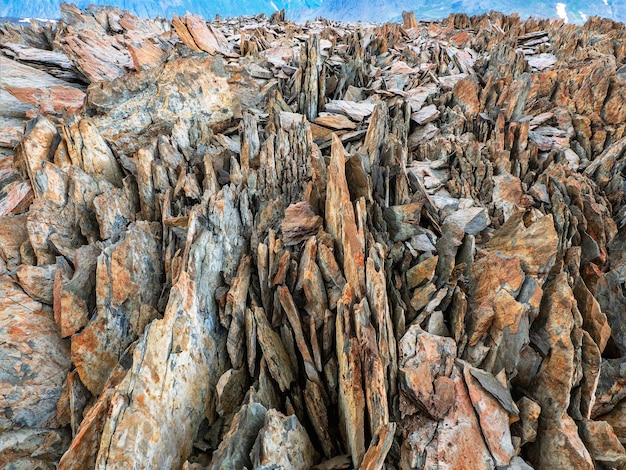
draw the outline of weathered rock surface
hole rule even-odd
[[[553,20],[521,19],[496,13],[421,23],[410,13],[403,14],[403,25],[341,25],[320,20],[301,25],[285,21],[284,15],[206,21],[194,15],[156,20],[141,19],[115,8],[63,6],[60,23],[0,26],[0,468],[189,468],[449,469],[620,468],[626,465],[626,296],[623,289],[626,272],[626,97],[624,25],[592,17],[582,28]]]

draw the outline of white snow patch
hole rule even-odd
[[[42,18],[34,18],[37,21],[43,23],[49,22],[53,23],[57,23],[58,20],[53,20]],[[28,17],[24,18],[23,18],[18,21],[20,23],[30,23],[33,18]]]
[[[607,7],[608,5],[608,0],[603,0],[604,3]]]
[[[566,11],[566,4],[564,3],[558,3],[556,4],[556,8],[557,16],[562,19],[563,19],[565,23],[568,23],[569,21]]]

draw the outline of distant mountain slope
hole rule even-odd
[[[454,12],[464,12],[471,15],[495,10],[510,13],[518,12],[522,17],[534,16],[545,17],[566,16],[570,23],[583,23],[587,17],[594,15],[610,18],[617,21],[626,22],[626,0],[555,0],[547,2],[543,0],[345,0],[143,0],[75,0],[76,5],[83,8],[91,4],[97,5],[110,4],[144,17],[152,17],[161,16],[170,18],[173,14],[197,13],[210,20],[217,14],[224,17],[262,13],[270,14],[277,10],[286,9],[290,18],[302,21],[320,16],[335,20],[346,21],[374,21],[379,22],[400,20],[402,10],[414,10],[418,19],[440,19]],[[0,17],[17,17],[58,18],[61,0],[3,0],[0,4]]]
[[[143,17],[154,17],[158,16],[169,17],[175,14],[181,15],[187,12],[197,13],[208,19],[213,18],[217,13],[223,17],[258,14],[263,13],[270,14],[283,8],[289,11],[296,11],[304,9],[313,9],[321,5],[321,0],[207,0],[202,1],[192,0],[76,0],[71,2],[82,8],[92,5],[113,5]],[[0,17],[23,17],[46,18],[52,19],[60,17],[59,8],[62,0],[1,0],[0,5]]]
[[[414,10],[418,19],[440,19],[454,12],[462,12],[472,15],[479,14],[494,10],[506,13],[518,13],[523,17],[535,16],[540,17],[554,17],[566,15],[569,22],[576,23],[583,23],[590,16],[599,16],[613,19],[617,21],[626,22],[626,0],[556,0],[551,2],[532,0],[392,0],[326,0],[318,9],[311,13],[312,16],[321,16],[332,19],[346,21],[396,21],[400,19],[402,10]]]

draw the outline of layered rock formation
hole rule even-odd
[[[81,11],[66,5],[59,25],[0,26],[0,146],[0,463],[6,468],[149,468],[488,469],[619,468],[625,465],[626,260],[626,26],[593,18],[584,27],[491,14],[478,17],[452,16],[442,22],[421,23],[408,13],[402,25],[342,25],[321,20],[299,26],[279,15],[209,22],[193,17],[146,21],[110,7]]]

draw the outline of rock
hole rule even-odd
[[[432,281],[435,274],[435,270],[438,262],[438,256],[432,256],[414,266],[406,272],[407,286],[410,289],[420,286],[425,281]]]
[[[605,421],[601,421],[583,420],[579,426],[581,436],[590,453],[592,458],[597,464],[613,468],[618,467],[626,461],[626,452],[624,448],[617,438],[610,424]]]
[[[383,467],[386,456],[391,447],[396,427],[396,423],[388,423],[380,427],[376,435],[373,439],[369,449],[364,456],[361,468],[369,470],[381,469]]]
[[[82,106],[85,99],[84,91],[75,87],[64,81],[54,77],[45,72],[9,59],[0,55],[0,65],[3,70],[2,79],[0,83],[0,91],[3,97],[3,103],[8,103],[14,112],[16,111],[23,116],[30,110],[51,114],[61,115],[64,111],[70,113],[78,111]]]
[[[346,281],[352,288],[354,292],[363,292],[365,285],[365,260],[363,232],[363,226],[361,218],[363,214],[355,211],[351,201],[345,174],[345,164],[344,147],[335,135],[333,142],[331,161],[328,170],[328,184],[326,204],[326,229],[340,248],[338,252],[338,261],[345,265],[344,270]]]
[[[315,234],[322,223],[322,218],[315,214],[312,210],[309,202],[301,202],[290,205],[285,211],[285,217],[281,225],[281,229],[286,245],[296,244]]]
[[[0,256],[6,265],[7,270],[15,270],[22,262],[20,252],[20,248],[28,239],[28,232],[26,227],[27,215],[21,215],[17,216],[4,216],[0,218]]]
[[[67,446],[71,437],[66,430],[58,429],[23,428],[9,431],[0,431],[0,465],[7,468],[25,469],[30,468],[54,469],[56,462]]]
[[[159,316],[157,305],[160,293],[159,285],[162,269],[158,242],[160,234],[157,227],[147,222],[139,222],[129,229],[117,243],[107,248],[99,255],[96,273],[96,314],[81,332],[72,337],[72,357],[82,381],[89,390],[96,395],[100,393],[111,371],[126,348],[141,335],[148,324]]]
[[[529,442],[534,442],[537,435],[538,421],[541,411],[541,407],[534,401],[526,397],[523,397],[516,403],[519,410],[520,421],[514,423],[511,429],[512,433],[521,439],[520,445],[523,445]]]
[[[553,54],[545,53],[540,54],[531,56],[527,58],[528,65],[531,67],[536,69],[540,71],[547,69],[553,66],[557,62],[557,58]]]
[[[201,383],[197,374],[209,365],[207,354],[203,348],[197,348],[198,354],[206,356],[202,363],[193,357],[193,350],[188,349],[190,338],[193,343],[203,338],[195,333],[201,326],[198,316],[198,307],[193,294],[195,287],[187,274],[183,272],[178,282],[174,287],[163,319],[152,324],[133,353],[133,365],[111,399],[111,411],[104,426],[101,444],[95,467],[103,466],[109,461],[119,465],[136,460],[136,455],[127,453],[127,446],[144,448],[140,458],[145,462],[170,462],[174,465],[181,465],[190,452],[192,440],[202,415],[202,408],[207,392],[192,385]],[[163,406],[169,401],[179,403],[177,408]],[[154,444],[145,436],[146,432],[158,439]],[[166,374],[170,367],[181,374]],[[166,408],[168,413],[155,412]],[[162,381],[163,386],[155,386]],[[157,347],[166,344],[167,348]],[[155,429],[159,430],[157,434],[153,434]],[[189,385],[183,386],[186,381]]]
[[[432,295],[436,292],[436,288],[434,284],[430,283],[416,289],[415,290],[411,299],[410,304],[415,311],[419,311],[428,305]]]
[[[577,277],[575,282],[573,291],[577,301],[577,304],[583,318],[583,326],[590,334],[592,338],[602,352],[605,348],[611,334],[611,329],[607,322],[606,315],[601,311],[599,303],[586,287],[582,278]]]
[[[98,126],[91,119],[83,119],[73,123],[67,132],[71,135],[71,143],[69,149],[70,157],[73,164],[79,167],[89,175],[97,179],[103,179],[115,187],[120,187],[122,184],[122,176],[120,167],[112,152],[99,130]]]
[[[62,383],[70,368],[70,362],[68,344],[62,340],[49,308],[45,309],[42,304],[29,298],[10,278],[3,275],[0,279],[0,329],[4,338],[0,351],[1,374],[3,391],[2,395],[0,419],[0,433],[12,430],[31,428],[43,430],[59,428],[56,418],[56,405],[61,395]]]
[[[508,220],[512,214],[523,208],[523,194],[521,182],[519,179],[507,173],[502,175],[494,176],[494,181],[493,202],[496,208],[500,209],[502,211],[504,221]]]
[[[515,450],[511,441],[511,435],[509,427],[509,411],[504,408],[496,396],[485,392],[485,388],[482,384],[487,383],[486,374],[466,364],[463,369],[463,376],[473,406],[478,417],[480,428],[486,442],[490,454],[497,466],[508,466],[515,454]],[[497,392],[500,397],[505,397],[504,389]],[[510,408],[512,400],[510,396],[505,399]],[[483,377],[482,381],[477,380],[476,375]],[[490,384],[498,383],[494,379]]]
[[[111,374],[102,392],[95,403],[85,410],[80,424],[73,434],[73,438],[69,447],[61,459],[58,468],[66,469],[95,468],[96,460],[104,427],[111,404],[111,400],[114,394],[114,389],[124,377],[127,371],[123,366],[118,364]],[[72,426],[74,429],[75,422]]]
[[[401,412],[405,415],[411,413],[416,406],[427,412],[433,419],[440,420],[444,418],[454,403],[454,388],[450,374],[452,373],[453,361],[456,355],[456,347],[453,339],[434,336],[421,330],[418,325],[412,325],[399,342],[399,366],[401,390],[412,405]]]
[[[469,271],[472,281],[472,295],[470,299],[470,304],[473,308],[467,318],[467,328],[470,346],[475,345],[489,330],[500,331],[506,327],[513,331],[517,330],[523,311],[523,307],[515,299],[521,288],[525,277],[520,265],[520,260],[516,257],[503,257],[500,252],[494,251],[484,258],[474,263]]]
[[[573,356],[574,348],[571,338],[571,332],[574,327],[574,317],[572,311],[574,304],[574,299],[565,274],[562,273],[546,287],[540,315],[535,324],[543,327],[551,351],[549,357],[544,360],[532,387],[532,396],[541,407],[541,411],[537,439],[532,448],[533,462],[538,466],[553,466],[565,461],[576,463],[577,468],[594,468],[589,453],[578,435],[574,421],[566,413],[570,399],[569,395],[575,375]]]
[[[314,466],[317,459],[317,455],[307,434],[295,415],[286,416],[275,410],[269,410],[265,416],[265,424],[260,430],[251,453],[254,469],[266,465],[273,465],[279,468],[308,469]],[[283,442],[290,442],[288,447],[282,446]]]
[[[453,96],[467,117],[472,118],[476,116],[480,110],[480,104],[478,96],[479,90],[478,84],[473,79],[462,77],[452,85],[452,83],[448,84],[453,88]]]
[[[35,180],[35,173],[42,169],[42,164],[51,160],[56,149],[55,141],[58,137],[58,133],[56,127],[49,120],[39,115],[38,117],[28,122],[25,131],[23,145],[23,151],[21,155],[24,160],[28,176],[33,184]]]
[[[426,448],[425,468],[431,468],[434,462],[444,462],[452,468],[459,466],[473,468],[495,468],[494,462],[487,447],[482,439],[476,439],[481,433],[472,404],[462,377],[462,373],[457,367],[453,367],[451,378],[453,385],[453,405],[449,412],[438,427],[436,436]]]
[[[534,221],[528,219],[524,212],[518,212],[510,217],[500,228],[486,246],[490,249],[499,251],[504,255],[518,256],[525,273],[532,276],[545,276],[554,262],[557,246],[557,234],[554,228],[552,215],[543,216]]]
[[[49,305],[53,305],[53,286],[56,269],[55,265],[34,266],[22,265],[16,270],[17,281],[24,290],[32,299]]]
[[[419,125],[425,125],[432,121],[436,120],[440,115],[439,111],[435,105],[429,105],[422,108],[416,112],[411,115],[411,119]]]
[[[625,429],[626,421],[626,416],[624,412],[626,407],[626,403],[622,400],[609,412],[598,417],[599,421],[605,421],[612,427],[613,431],[623,446],[626,441]]]
[[[229,430],[224,437],[219,447],[214,454],[211,469],[242,468],[245,466],[251,468],[252,464],[250,454],[262,428],[264,427],[267,410],[264,406],[258,403],[249,403],[243,405],[235,415],[232,422]]]
[[[544,465],[552,466],[559,465],[563,462],[572,462],[577,468],[586,469],[593,469],[594,467],[590,454],[579,437],[574,421],[567,415],[563,415],[563,417],[556,421],[548,422],[540,420],[538,436],[537,440],[531,449],[531,456],[534,456],[534,466],[540,468]]]
[[[423,205],[420,203],[405,204],[407,205],[389,207],[384,212],[384,216],[389,228],[390,234],[394,241],[404,241],[420,233],[418,227],[420,219],[420,215]]]
[[[257,308],[254,313],[257,329],[258,341],[266,358],[269,371],[273,378],[278,384],[281,391],[287,390],[295,379],[293,372],[293,367],[288,354],[283,345],[279,335],[272,330],[261,308]]]
[[[332,100],[325,104],[325,110],[330,113],[342,114],[357,122],[361,122],[373,112],[375,106],[373,103],[363,102],[358,102],[343,100]]]
[[[456,211],[446,218],[446,221],[456,225],[466,233],[472,235],[476,235],[487,227],[490,223],[487,211],[483,208],[474,207]]]
[[[331,129],[340,130],[344,129],[351,130],[357,129],[357,124],[345,116],[340,114],[324,113],[319,113],[319,115],[315,118],[314,123]]]
[[[55,319],[61,330],[61,336],[65,338],[70,336],[82,329],[89,321],[90,316],[95,306],[95,294],[97,261],[101,251],[96,245],[86,245],[77,249],[73,259],[74,269],[70,267],[68,262],[63,258],[57,259],[57,268],[55,274],[53,298],[54,298],[54,311]]]
[[[353,466],[358,468],[365,453],[364,435],[365,427],[365,398],[361,383],[362,383],[361,360],[356,336],[351,325],[351,319],[354,300],[350,285],[346,284],[341,298],[337,306],[336,331],[336,341],[337,355],[340,359],[338,373],[338,401],[340,421],[340,428],[344,444],[350,452]]]
[[[91,89],[87,103],[96,116],[91,120],[106,140],[116,140],[116,149],[130,155],[138,149],[137,145],[138,141],[130,141],[130,135],[140,135],[148,131],[149,126],[154,125],[151,115],[158,116],[157,125],[171,129],[178,121],[203,116],[207,124],[216,128],[225,127],[228,123],[240,110],[227,82],[218,59],[201,58],[189,58],[168,62],[158,67],[137,73],[137,75],[122,77],[119,81],[109,82],[100,87]],[[136,90],[133,94],[123,93],[128,88]],[[195,73],[200,77],[199,81],[191,78]],[[125,136],[125,139],[111,139],[115,136]],[[158,75],[160,86],[156,86],[155,80]],[[195,91],[189,96],[190,89]]]
[[[595,397],[595,403],[593,407],[591,417],[595,418],[612,410],[626,395],[626,368],[622,359],[602,359],[601,370],[596,392]]]

